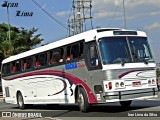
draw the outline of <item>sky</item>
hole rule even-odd
[[[52,19],[34,4],[32,0],[5,0],[0,0],[0,4],[2,4],[6,1],[10,3],[18,3],[18,7],[9,7],[9,11],[10,25],[18,27],[23,27],[27,29],[34,27],[39,29],[37,33],[41,33],[44,40],[42,44],[50,43],[67,37],[67,30]],[[160,32],[160,0],[124,0],[125,2],[126,23],[127,29],[144,31],[147,33],[151,46],[152,52],[157,63],[160,63],[160,36],[159,38]],[[93,24],[93,28],[101,27],[104,28],[124,28],[123,0],[92,0],[92,10]],[[67,27],[68,23],[67,23],[69,15],[71,10],[72,4],[72,0],[36,0],[42,7],[44,9],[51,15],[62,23]],[[0,23],[8,23],[7,14],[7,8],[0,6]],[[33,13],[32,17],[21,16],[16,16],[17,11],[26,12],[31,12]],[[87,30],[91,29],[91,25],[87,21]]]

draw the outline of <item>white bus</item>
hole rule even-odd
[[[8,58],[2,61],[2,81],[3,97],[6,103],[18,104],[19,108],[23,109],[30,104],[71,104],[78,103],[80,110],[84,112],[90,109],[90,105],[109,102],[120,102],[122,107],[130,106],[132,100],[143,99],[147,99],[153,97],[157,97],[158,94],[156,82],[156,65],[153,58],[145,32],[132,30],[118,29],[95,29],[61,40],[49,44]]]

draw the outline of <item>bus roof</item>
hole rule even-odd
[[[126,31],[126,30],[118,28],[97,28],[99,29],[95,29],[84,32],[70,37],[57,41],[51,43],[37,48],[21,53],[10,57],[3,60],[2,63],[2,64],[10,62],[16,60],[27,57],[33,55],[37,54],[38,53],[44,52],[49,50],[52,49],[63,46],[69,44],[80,41],[81,40],[85,40],[85,42],[89,42],[95,40],[96,35],[98,34],[102,34],[102,33],[106,35],[106,33],[103,32],[107,32],[107,34],[107,35],[112,33],[112,37],[113,35],[113,31]]]

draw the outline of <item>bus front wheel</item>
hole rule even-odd
[[[131,105],[132,101],[133,100],[128,100],[130,101],[120,101],[121,106],[124,107],[129,107]]]
[[[24,109],[25,107],[25,106],[22,94],[21,93],[20,91],[17,96],[17,100],[18,106],[20,109]]]
[[[78,93],[78,101],[77,99],[78,103],[78,106],[79,104],[80,111],[85,112],[87,112],[89,110],[90,104],[88,102],[87,95],[85,91],[82,87],[80,87]]]

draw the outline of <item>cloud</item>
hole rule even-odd
[[[150,25],[144,27],[146,28],[144,29],[149,30],[155,30],[160,29],[160,22],[157,22]]]
[[[70,11],[59,11],[61,12],[58,12],[57,11],[56,16],[63,17],[69,15]]]
[[[160,11],[159,7],[160,3],[160,0],[129,0],[125,0],[125,4],[126,12],[127,17],[130,18],[134,19],[138,16],[155,16],[160,15]],[[116,12],[116,16],[121,14],[122,16],[123,14],[123,7],[122,0],[93,0],[93,4],[92,2],[93,7],[92,11],[94,15],[94,18],[97,19],[97,18],[100,19],[100,18],[102,19],[106,17],[109,17],[113,15],[115,10],[117,6],[118,4],[118,6],[117,10],[118,14]]]
[[[149,15],[156,16],[160,16],[160,11],[154,11],[149,13],[151,14]]]
[[[112,15],[116,14],[114,12],[106,11],[99,11],[95,13],[94,16],[96,16],[95,19],[101,19],[105,18],[110,17],[110,18],[114,16]],[[118,12],[117,11],[116,16],[120,16],[121,14],[122,13]]]
[[[155,6],[159,6],[160,2],[160,0],[146,0],[148,1],[144,0],[126,0],[125,3],[128,7],[136,7],[140,6],[144,5],[143,6],[148,5],[152,6],[150,5]]]

